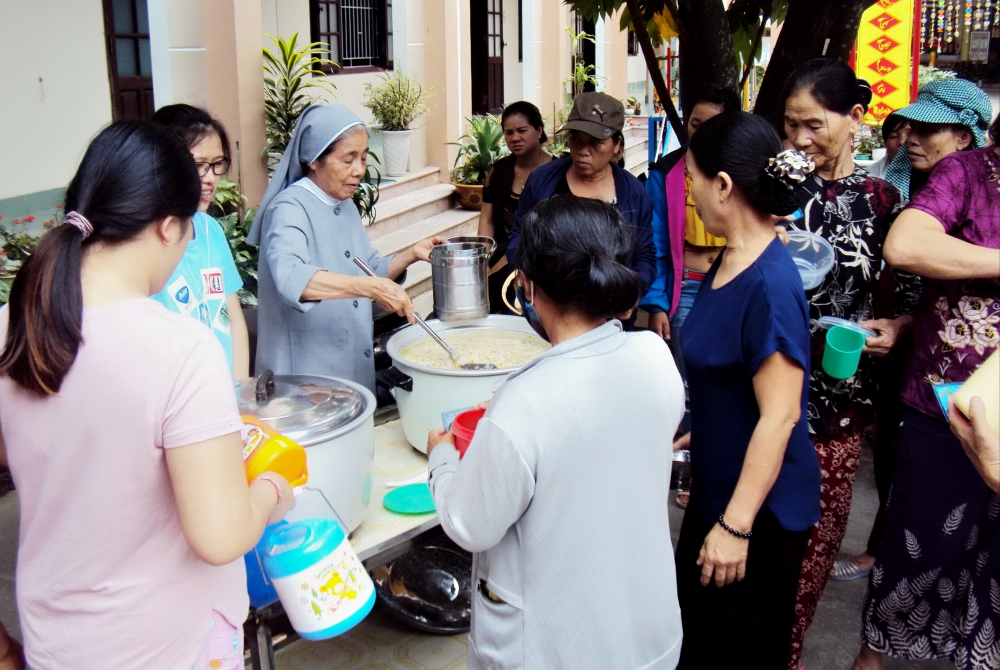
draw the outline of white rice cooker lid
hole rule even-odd
[[[237,397],[240,414],[250,414],[260,419],[282,434],[299,443],[315,443],[318,438],[346,425],[365,412],[367,400],[360,392],[345,382],[330,377],[301,375],[274,375],[268,369],[258,377],[237,385]]]

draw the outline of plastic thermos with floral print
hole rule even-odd
[[[292,626],[301,637],[311,640],[327,639],[342,634],[362,621],[372,609],[375,599],[374,585],[339,524],[331,519],[311,519],[283,526],[272,532],[267,541],[263,559],[264,568],[276,591]]]

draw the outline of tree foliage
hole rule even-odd
[[[264,107],[267,142],[262,153],[262,159],[270,168],[270,163],[276,164],[291,138],[297,119],[310,107],[319,102],[307,89],[312,88],[333,92],[334,86],[326,77],[312,75],[323,75],[322,67],[337,67],[336,63],[321,56],[330,52],[321,42],[308,44],[302,49],[297,48],[298,33],[294,33],[287,41],[280,36],[266,35],[275,43],[276,51],[263,46],[265,96]]]
[[[673,104],[663,96],[666,89],[661,72],[651,51],[663,40],[665,29],[677,35],[680,43],[680,85],[682,106],[703,87],[713,85],[728,86],[738,90],[749,76],[755,59],[760,57],[767,22],[784,24],[770,61],[755,111],[777,121],[780,117],[780,94],[788,75],[800,62],[824,55],[845,61],[849,59],[862,13],[877,0],[733,0],[727,8],[722,0],[563,0],[578,14],[590,19],[609,18],[621,10],[621,27],[635,29],[656,89],[677,135],[683,140],[686,136],[673,114]],[[642,22],[633,21],[633,15],[641,15]]]

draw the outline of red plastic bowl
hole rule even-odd
[[[456,447],[461,457],[463,458],[472,439],[479,422],[485,414],[485,409],[472,409],[459,414],[454,418],[451,430],[452,430],[455,440]]]

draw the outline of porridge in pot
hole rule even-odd
[[[400,355],[404,361],[419,365],[440,369],[457,370],[464,364],[492,364],[501,369],[518,367],[528,362],[549,349],[551,345],[535,335],[516,331],[486,328],[474,330],[470,332],[439,333],[443,340],[454,350],[458,357],[458,361],[451,359],[447,352],[429,337],[424,337],[408,345],[401,350]]]

